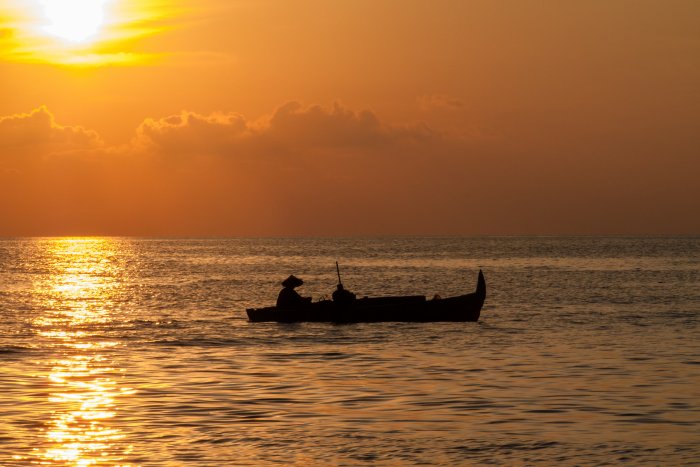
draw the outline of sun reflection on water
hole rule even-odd
[[[48,266],[51,270],[50,278],[46,283],[39,285],[38,296],[42,297],[44,312],[33,321],[38,334],[54,350],[52,358],[46,361],[50,414],[42,429],[45,444],[34,449],[30,463],[38,465],[91,466],[128,466],[124,458],[132,451],[116,420],[119,400],[135,393],[131,388],[120,387],[119,382],[123,371],[116,366],[111,354],[121,344],[104,336],[100,329],[117,318],[113,315],[115,299],[120,286],[120,265],[115,259],[119,245],[110,239],[84,239],[56,239],[47,243]]]

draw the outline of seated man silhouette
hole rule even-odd
[[[282,282],[283,289],[279,293],[277,301],[277,307],[288,308],[300,307],[308,305],[311,301],[311,297],[303,297],[294,290],[297,287],[303,285],[303,280],[292,275],[291,275]]]
[[[337,290],[332,293],[332,298],[335,303],[341,304],[347,304],[353,302],[356,298],[355,294],[347,290],[343,287],[342,283],[338,283]]]

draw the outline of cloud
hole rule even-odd
[[[53,154],[87,150],[100,148],[103,144],[97,132],[78,126],[63,126],[56,123],[54,117],[44,105],[28,113],[0,117],[0,152],[7,155],[23,155],[44,156]]]
[[[206,116],[184,111],[179,114],[159,119],[147,119],[138,127],[133,144],[137,147],[169,153],[205,153],[218,152],[234,145],[250,133],[249,124],[243,116],[233,113],[216,113]]]
[[[356,111],[336,103],[332,107],[306,106],[293,101],[260,118],[250,120],[237,113],[218,112],[206,115],[186,111],[167,117],[143,120],[129,144],[107,148],[94,131],[58,124],[46,107],[0,120],[0,168],[0,216],[14,222],[0,226],[0,235],[126,234],[149,235],[244,234],[368,232],[377,227],[386,231],[395,217],[403,215],[404,203],[418,213],[430,208],[430,168],[442,167],[440,148],[444,144],[439,133],[422,124],[402,125],[386,122],[370,111]],[[13,157],[8,153],[44,155],[40,157]],[[364,228],[362,218],[370,221]]]
[[[337,102],[330,111],[318,106],[304,108],[299,102],[290,102],[277,109],[269,120],[267,127],[262,130],[272,138],[281,141],[294,141],[296,145],[312,147],[354,147],[371,146],[383,142],[388,135],[375,115],[369,111],[365,111],[357,113],[344,108]]]
[[[423,95],[418,97],[417,100],[419,107],[423,110],[441,109],[456,110],[460,109],[464,107],[464,103],[460,100],[454,97],[444,94],[433,94],[429,95]]]
[[[302,151],[318,149],[357,150],[384,146],[394,143],[406,143],[425,142],[440,136],[423,123],[405,126],[383,123],[372,111],[354,111],[336,103],[329,109],[317,105],[305,107],[298,102],[289,102],[276,109],[271,115],[252,121],[237,113],[216,113],[209,115],[185,112],[159,119],[147,119],[138,127],[133,146],[155,151],[170,153],[227,154],[245,156],[257,151]]]
[[[60,125],[46,107],[0,119],[0,235],[285,235],[551,233],[655,233],[696,231],[700,195],[695,175],[700,169],[693,152],[655,154],[669,145],[664,140],[644,146],[594,135],[587,139],[564,138],[559,131],[554,137],[532,140],[511,132],[507,138],[475,139],[453,138],[424,124],[401,125],[381,118],[369,110],[354,110],[339,104],[327,107],[290,102],[261,118],[251,119],[229,111],[205,115],[186,111],[167,117],[143,120],[129,144],[107,147],[95,132],[80,126]],[[619,153],[634,154],[634,158],[620,158]]]
[[[14,155],[44,156],[86,154],[97,155],[105,153],[129,156],[148,154],[158,154],[165,157],[180,155],[223,156],[234,158],[266,157],[272,153],[297,154],[316,151],[327,153],[353,151],[358,154],[375,150],[385,151],[410,146],[423,146],[439,142],[442,135],[423,123],[408,125],[392,124],[382,121],[370,110],[355,111],[336,103],[330,108],[319,106],[304,106],[297,102],[290,102],[281,106],[270,114],[252,121],[237,113],[216,112],[208,115],[187,111],[161,118],[146,118],[136,129],[134,137],[128,145],[107,147],[96,132],[81,126],[68,126],[57,123],[53,115],[44,105],[27,113],[0,117],[0,152],[0,162]]]

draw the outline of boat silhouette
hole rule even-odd
[[[276,306],[246,309],[250,322],[277,322],[284,323],[307,322],[358,323],[385,322],[457,322],[478,321],[486,295],[486,285],[483,273],[480,269],[476,289],[473,293],[452,297],[427,299],[422,295],[406,296],[366,297],[342,303],[330,300],[311,302],[291,307],[280,307]]]

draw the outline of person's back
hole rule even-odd
[[[303,280],[302,280],[292,275],[282,282],[283,289],[279,293],[277,301],[277,307],[281,307],[285,308],[305,306],[311,302],[311,297],[303,297],[294,290],[297,287],[303,285]]]
[[[284,287],[280,292],[278,296],[277,303],[277,307],[297,307],[309,302],[305,299],[292,288],[290,287]]]

